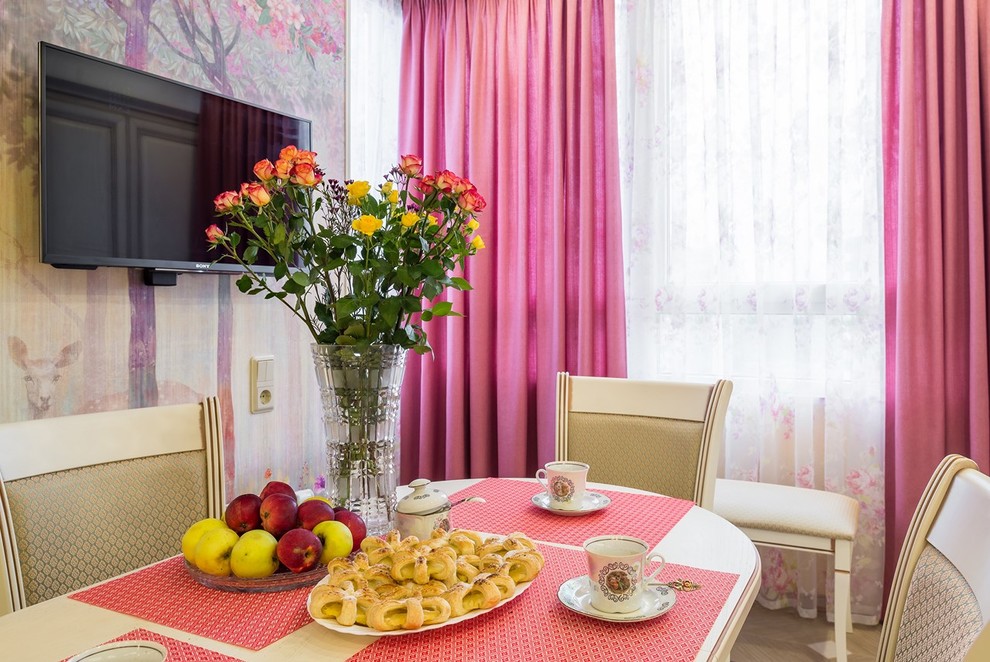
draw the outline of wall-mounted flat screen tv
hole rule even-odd
[[[101,266],[140,267],[157,271],[241,272],[233,262],[215,262],[219,254],[209,251],[204,230],[216,220],[212,200],[221,191],[238,189],[241,183],[253,178],[251,168],[259,159],[275,157],[286,144],[311,149],[311,122],[42,42],[39,46],[41,229],[41,261],[58,267],[89,268]],[[271,266],[259,265],[259,271],[270,272]]]

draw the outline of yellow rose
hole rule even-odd
[[[474,249],[478,250],[482,249],[486,247],[484,242],[480,236],[481,235],[477,235],[471,240],[470,244]]]
[[[381,185],[381,189],[382,193],[388,196],[393,189],[393,185],[392,182],[387,181]]]
[[[362,198],[368,194],[370,190],[370,184],[366,181],[356,181],[346,185],[346,188],[348,192],[348,203],[354,205],[358,204]]]
[[[416,224],[419,219],[419,215],[413,212],[406,212],[400,217],[400,222],[403,227],[410,227]]]
[[[363,215],[352,222],[352,228],[370,237],[373,233],[382,227],[383,221],[375,216],[369,215]]]
[[[429,226],[430,225],[437,225],[439,221],[438,222],[438,217],[434,214],[429,214],[428,219]]]
[[[399,192],[396,190],[391,190],[387,196],[388,201],[393,204],[397,204],[399,201]]]
[[[480,225],[478,221],[477,220],[472,218],[470,221],[468,221],[466,225],[469,231],[473,231],[477,229]]]

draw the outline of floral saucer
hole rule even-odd
[[[533,504],[542,509],[559,515],[568,516],[579,516],[595,512],[603,509],[611,503],[611,499],[607,496],[594,492],[586,491],[583,497],[580,509],[570,510],[555,509],[550,507],[550,498],[548,493],[544,491],[534,495],[531,500]]]
[[[672,608],[676,600],[675,591],[666,585],[649,584],[643,596],[643,603],[639,610],[627,613],[606,613],[594,608],[591,604],[591,584],[587,575],[582,575],[563,582],[558,591],[558,598],[563,605],[574,612],[599,620],[614,622],[636,622],[649,620],[662,615]]]

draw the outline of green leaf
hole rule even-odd
[[[310,283],[309,276],[305,272],[301,271],[297,271],[292,274],[291,280],[303,287],[307,287]]]
[[[452,310],[452,302],[446,301],[440,301],[432,307],[432,313],[436,316],[445,316],[451,314]]]
[[[441,263],[435,260],[427,260],[422,263],[423,271],[428,275],[434,278],[441,278],[446,275]]]
[[[338,318],[343,318],[349,316],[360,307],[359,303],[355,298],[348,296],[338,300],[335,305]]]
[[[433,314],[431,310],[428,309],[421,312],[421,318],[424,322],[429,321],[433,318]]]
[[[388,327],[392,327],[397,323],[399,314],[401,312],[402,302],[400,298],[389,298],[382,301],[379,308],[383,319]]]
[[[236,284],[240,292],[246,293],[252,288],[254,280],[248,275],[244,275],[237,280]]]
[[[245,262],[249,264],[254,264],[256,260],[258,251],[258,247],[254,245],[250,245],[245,249],[242,257]]]
[[[274,267],[274,277],[279,280],[285,278],[288,274],[288,268],[283,262],[277,262]]]
[[[453,287],[463,291],[469,291],[473,289],[473,288],[466,279],[459,277],[452,277],[450,280]]]

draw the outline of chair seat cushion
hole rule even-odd
[[[717,479],[713,511],[739,527],[844,540],[852,540],[855,534],[859,508],[858,501],[844,495],[818,490],[757,482]]]

